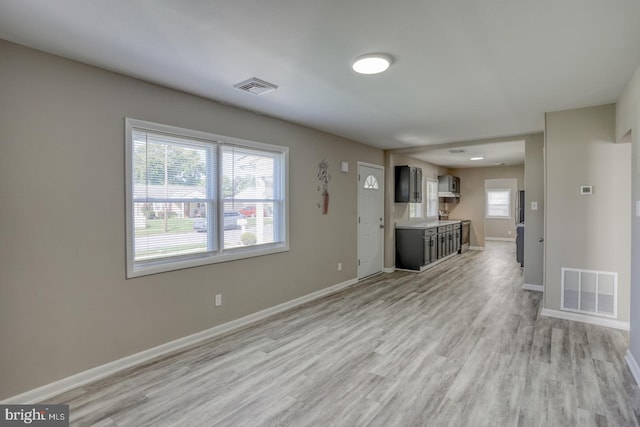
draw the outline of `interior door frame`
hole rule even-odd
[[[360,191],[362,191],[359,179],[362,165],[363,166],[381,170],[381,179],[380,188],[382,196],[382,211],[383,225],[386,227],[385,221],[386,219],[384,214],[385,210],[385,195],[386,191],[385,182],[385,166],[366,162],[358,161],[357,163],[356,184],[357,188],[356,201],[357,205],[356,220],[356,237],[357,241],[356,266],[356,275],[358,280],[363,279],[359,275],[359,269],[358,260],[360,260],[360,249],[361,245],[360,238],[360,225],[359,220],[360,216]],[[384,238],[385,234],[383,230],[382,234],[381,245],[381,251],[382,255],[380,265],[380,272],[384,272]]]

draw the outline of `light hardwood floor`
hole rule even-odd
[[[622,358],[628,346],[628,334],[623,331],[538,316],[541,294],[522,290],[522,272],[516,262],[513,243],[490,242],[485,251],[470,251],[421,274],[397,272],[368,279],[350,289],[268,319],[238,332],[214,339],[51,399],[48,403],[69,403],[72,425],[129,426],[505,426],[639,426],[640,412],[640,392]]]

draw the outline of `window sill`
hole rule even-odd
[[[202,254],[187,258],[171,261],[166,259],[162,260],[135,263],[127,269],[127,279],[162,273],[206,265],[232,261],[285,252],[289,251],[289,245],[282,243],[280,244],[267,245],[258,248],[249,250],[244,248],[232,249],[220,254],[211,255],[207,254]]]

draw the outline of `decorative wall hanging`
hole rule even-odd
[[[321,210],[323,215],[325,215],[328,213],[329,203],[329,199],[328,184],[331,178],[331,176],[328,171],[329,166],[327,161],[324,158],[319,164],[319,170],[317,176],[319,181],[319,185],[317,189],[318,192],[321,192],[321,200],[318,204],[318,206]]]

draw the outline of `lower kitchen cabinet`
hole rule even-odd
[[[435,226],[426,228],[414,227],[396,228],[396,269],[415,270],[419,271],[428,265],[448,256],[459,252],[461,243],[461,228],[459,223],[452,225]]]
[[[449,237],[447,233],[446,226],[442,226],[437,228],[438,242],[438,259],[445,257],[449,254],[449,247],[448,243]]]
[[[458,223],[453,225],[453,242],[454,246],[453,250],[456,254],[460,251],[461,247],[461,240],[462,236],[461,232],[462,224]]]
[[[436,234],[429,232],[433,229],[425,229],[417,228],[415,229],[396,229],[396,267],[402,269],[417,270],[435,260],[436,248],[436,240],[432,237]]]

